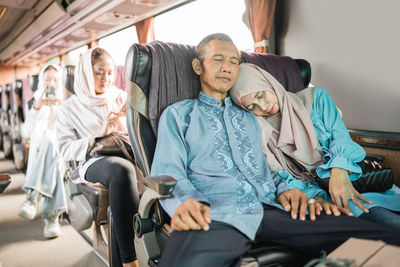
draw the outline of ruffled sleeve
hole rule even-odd
[[[318,176],[322,178],[326,178],[331,176],[331,169],[336,167],[350,171],[349,177],[352,181],[357,179],[360,177],[362,170],[357,164],[363,160],[366,154],[364,149],[362,147],[352,140],[344,123],[333,101],[330,97],[327,91],[321,88],[315,88],[313,106],[311,116],[321,147],[319,149],[324,152],[323,161],[324,163],[318,167],[316,171]]]
[[[286,183],[290,189],[297,189],[303,192],[307,195],[308,198],[312,198],[316,196],[318,196],[324,199],[327,199],[327,193],[322,189],[314,182],[313,183],[306,181],[301,180],[294,177],[285,170],[281,169],[276,172]]]

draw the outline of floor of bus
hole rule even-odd
[[[3,194],[0,194],[0,267],[40,266],[41,267],[56,266],[63,267],[72,266],[77,267],[98,266],[102,267],[107,266],[97,255],[92,248],[87,242],[72,226],[62,222],[62,235],[57,238],[49,240],[45,239],[43,235],[43,227],[44,223],[40,213],[40,207],[35,219],[31,221],[27,219],[19,217],[17,213],[19,208],[25,199],[25,195],[21,188],[25,180],[25,175],[15,169],[14,164],[9,160],[4,158],[3,152],[0,152],[0,173],[9,173],[12,177],[12,181]]]

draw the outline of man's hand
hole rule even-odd
[[[202,229],[205,231],[209,231],[209,225],[211,222],[210,212],[210,208],[206,205],[199,202],[193,199],[188,199],[180,205],[176,210],[171,220],[171,226],[173,230],[178,231],[198,230]]]
[[[348,176],[348,171],[338,168],[332,168],[331,172],[331,176],[329,182],[329,192],[332,200],[335,205],[339,208],[343,208],[349,210],[349,201],[353,201],[353,203],[366,213],[370,211],[359,201],[361,200],[369,204],[373,203],[361,195],[358,191],[356,191],[351,182]]]
[[[299,216],[300,220],[305,220],[305,216],[306,210],[308,206],[308,202],[307,204],[308,199],[307,195],[303,192],[297,189],[290,189],[280,194],[278,198],[278,203],[280,203],[287,212],[291,211],[291,216],[293,219],[297,219],[297,215],[299,211]],[[314,221],[315,219],[315,209],[314,211]],[[310,218],[312,219],[311,215]]]

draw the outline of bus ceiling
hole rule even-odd
[[[23,1],[7,0],[0,0],[0,62],[7,65],[31,65],[39,63],[90,42],[132,25],[147,18],[164,12],[193,0],[55,0],[27,0]]]

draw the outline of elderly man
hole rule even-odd
[[[400,245],[400,233],[380,225],[353,217],[321,215],[315,220],[315,205],[309,204],[311,220],[306,220],[307,196],[302,192],[295,189],[289,190],[285,182],[277,175],[272,175],[262,150],[261,134],[255,116],[233,105],[228,93],[236,81],[239,69],[240,53],[229,37],[224,34],[212,34],[203,39],[197,46],[192,64],[194,70],[200,77],[201,91],[197,99],[184,100],[169,106],[163,113],[159,121],[158,140],[151,171],[152,175],[169,175],[177,180],[173,198],[163,200],[161,204],[172,218],[171,223],[174,230],[161,259],[161,266],[239,266],[241,257],[249,250],[253,242],[271,242],[288,245],[311,252],[331,251],[350,237],[373,239],[380,239],[392,244]]]

